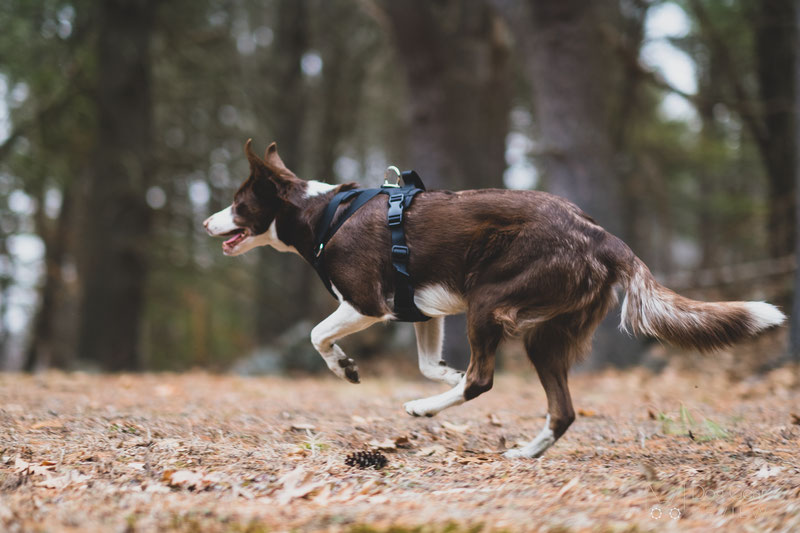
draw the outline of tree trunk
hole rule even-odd
[[[272,93],[256,99],[256,114],[259,125],[270,124],[271,137],[264,142],[276,141],[282,158],[290,169],[299,172],[303,154],[302,149],[305,109],[309,106],[301,68],[301,60],[309,45],[308,1],[304,0],[281,0],[277,6],[277,22],[272,53],[259,69],[262,79],[273,79],[275,86],[270,88]],[[298,320],[306,318],[311,307],[313,272],[309,269],[297,269],[297,257],[278,253],[268,247],[256,250],[259,255],[257,279],[258,289],[256,320],[256,340],[259,347],[274,343],[276,335],[285,330]],[[287,308],[276,307],[275,302],[290,298],[297,303]],[[285,287],[275,283],[276,278],[285,280]],[[276,294],[276,289],[284,291],[282,296]]]
[[[140,334],[147,269],[147,255],[150,237],[150,210],[145,201],[145,194],[152,177],[152,118],[150,57],[149,50],[155,4],[150,0],[106,0],[97,4],[96,21],[99,32],[97,43],[97,134],[87,187],[87,199],[81,236],[83,246],[80,263],[81,311],[79,330],[79,357],[108,370],[132,370],[139,366]]]
[[[796,136],[796,112],[794,107],[796,88],[794,69],[797,53],[796,0],[762,0],[756,3],[758,10],[756,17],[756,44],[757,72],[767,141],[766,145],[765,164],[769,181],[769,216],[768,227],[770,254],[774,257],[782,257],[793,252],[795,242],[795,206],[794,199],[797,145]]]
[[[796,365],[796,384],[800,386],[800,268],[795,268],[794,291],[794,297],[790,325],[790,349],[793,360]],[[794,252],[796,259],[796,265],[800,265],[800,158],[795,158],[795,165],[795,244]],[[800,101],[800,40],[796,40],[794,44],[795,55],[794,60],[795,88],[794,100],[796,106]],[[800,32],[800,0],[795,0],[795,10],[793,19],[796,31]],[[800,131],[800,112],[796,112],[794,117],[795,121],[795,132]],[[800,150],[800,135],[796,135],[794,140],[796,152]]]
[[[70,184],[63,188],[62,206],[55,227],[49,227],[44,212],[44,198],[42,193],[39,203],[39,211],[36,216],[37,233],[45,240],[44,282],[40,291],[39,304],[33,323],[33,333],[28,346],[24,368],[28,372],[46,368],[69,368],[74,355],[74,343],[66,348],[64,340],[59,334],[57,322],[62,314],[64,287],[62,276],[62,269],[69,241],[72,222],[72,198]]]
[[[538,162],[548,191],[573,201],[608,230],[624,239],[624,224],[621,218],[623,201],[615,163],[616,151],[612,141],[620,127],[612,119],[613,111],[626,104],[614,101],[618,92],[622,66],[603,32],[617,31],[621,16],[618,3],[612,0],[589,2],[581,0],[529,0],[526,4],[506,0],[493,0],[509,21],[520,46],[523,65],[532,87],[535,126],[542,146]],[[627,365],[637,362],[641,352],[641,344],[620,334],[617,329],[619,318],[616,313],[610,313],[597,330],[590,365],[598,368],[606,364]]]
[[[410,95],[411,120],[410,131],[410,166],[417,170],[429,188],[448,188],[503,187],[505,140],[509,125],[511,72],[509,65],[510,44],[505,24],[489,5],[484,1],[458,0],[434,3],[423,0],[389,1],[384,4],[389,16],[400,61],[404,68]],[[465,368],[470,358],[463,317],[448,317],[444,352],[446,361],[453,366]]]

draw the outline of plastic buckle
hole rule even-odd
[[[400,225],[402,223],[403,213],[403,200],[404,196],[401,194],[391,194],[389,198],[388,219],[388,225],[391,227]]]
[[[409,249],[407,246],[393,245],[391,250],[392,256],[393,261],[402,262],[407,262],[409,257]]]

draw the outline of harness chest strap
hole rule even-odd
[[[328,291],[336,298],[324,262],[324,250],[327,243],[350,216],[378,194],[388,195],[387,222],[391,237],[391,257],[394,273],[395,288],[394,309],[396,320],[408,322],[419,322],[431,319],[419,311],[414,302],[414,289],[408,269],[410,254],[407,246],[403,224],[405,210],[407,210],[416,194],[425,190],[424,184],[414,170],[402,173],[404,187],[386,186],[376,189],[356,189],[337,193],[328,204],[317,226],[315,240],[313,266]],[[336,222],[331,224],[340,205],[348,200],[352,200]]]

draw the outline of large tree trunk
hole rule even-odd
[[[800,268],[796,268],[794,282],[794,297],[791,317],[790,332],[790,349],[793,361],[797,364],[796,371],[796,384],[800,387]],[[795,165],[795,244],[796,265],[800,265],[800,158],[795,158]],[[794,100],[796,107],[800,101],[800,39],[796,39],[794,46],[795,53],[794,60],[795,89]],[[793,19],[796,31],[800,34],[800,0],[795,0],[795,10]],[[800,133],[800,112],[795,112],[795,131]],[[800,135],[795,135],[795,151],[800,153]]]
[[[66,185],[63,189],[62,207],[56,223],[53,228],[47,221],[44,212],[44,194],[40,196],[39,203],[40,207],[36,217],[37,234],[45,240],[44,279],[39,296],[40,302],[33,323],[32,335],[28,346],[24,368],[29,371],[53,367],[66,369],[73,363],[75,343],[66,343],[59,329],[58,321],[68,318],[63,315],[64,304],[63,299],[65,291],[62,275],[63,265],[70,239],[73,219],[71,185]]]
[[[510,22],[522,51],[522,63],[533,89],[532,94],[535,124],[541,144],[539,164],[548,191],[572,200],[608,230],[624,239],[621,207],[623,203],[618,174],[615,165],[616,150],[612,142],[619,127],[611,118],[621,104],[616,101],[622,65],[605,35],[618,29],[620,21],[619,4],[613,0],[590,2],[582,0],[529,0],[526,4],[506,0],[493,0]],[[618,315],[611,313],[601,325],[595,337],[591,365],[598,367],[610,363],[620,365],[632,364],[638,360],[641,349],[640,343],[626,338],[617,331]]]
[[[504,23],[485,1],[456,0],[434,3],[425,0],[389,1],[384,4],[389,16],[400,61],[404,68],[410,94],[411,121],[410,128],[410,162],[430,188],[446,188],[503,187],[505,140],[511,103],[510,91],[511,75],[509,64],[510,45]],[[470,357],[463,317],[448,317],[445,341],[445,358],[452,366],[465,367]]]
[[[256,97],[256,114],[260,127],[269,123],[271,137],[264,142],[276,141],[282,158],[294,172],[301,172],[303,128],[308,99],[301,69],[301,60],[309,45],[309,17],[307,0],[281,0],[277,5],[277,22],[272,52],[260,67],[259,78],[273,80],[274,86],[269,87],[271,93]],[[273,249],[262,248],[258,251],[258,291],[256,319],[256,338],[258,345],[263,346],[273,343],[276,336],[298,320],[305,319],[312,305],[313,272],[308,269],[297,269],[297,257],[276,253]],[[288,308],[274,306],[276,301],[284,301],[287,297],[297,302]],[[286,280],[284,284],[276,284],[276,279]],[[276,291],[284,291],[283,295],[277,298]]]
[[[150,236],[150,210],[145,201],[145,193],[152,176],[151,150],[152,134],[151,78],[149,49],[155,3],[150,0],[105,0],[97,4],[96,25],[100,28],[97,43],[97,130],[96,147],[87,185],[87,199],[81,236],[83,248],[79,267],[82,290],[79,335],[79,357],[109,370],[135,370],[139,364],[140,334],[147,266],[147,255]]]
[[[769,213],[768,230],[770,241],[770,254],[774,257],[782,257],[793,252],[795,242],[795,209],[794,198],[797,144],[796,137],[795,83],[794,69],[797,53],[796,0],[762,0],[757,2],[756,39],[757,70],[766,137],[765,164],[769,181]]]

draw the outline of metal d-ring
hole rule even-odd
[[[401,172],[397,167],[393,166],[389,166],[386,170],[384,176],[384,182],[382,187],[389,187],[398,188],[400,187],[399,183],[401,178]],[[395,182],[394,184],[390,183],[389,180],[394,177]]]

